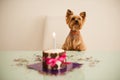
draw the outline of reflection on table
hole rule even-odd
[[[84,65],[81,68],[75,69],[71,71],[66,73],[63,75],[52,75],[40,74],[38,71],[30,69],[27,68],[26,65],[36,63],[37,63],[41,60],[37,61],[36,58],[36,56],[42,56],[42,51],[4,51],[2,52],[1,50],[0,55],[0,80],[25,80],[29,79],[30,80],[120,80],[120,75],[119,77],[120,71],[119,73],[120,65],[119,60],[120,52],[118,51],[114,52],[106,51],[88,51],[84,52],[72,51],[67,51],[67,61],[80,63]],[[17,60],[19,61],[16,61]]]

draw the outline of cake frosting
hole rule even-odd
[[[43,52],[43,69],[44,69],[48,70],[46,69],[51,70],[57,70],[61,69],[65,67],[65,64],[64,64],[66,60],[66,52],[64,50],[60,49],[52,49],[44,51]]]
[[[57,53],[64,52],[64,50],[62,49],[52,49],[44,51],[46,53]]]

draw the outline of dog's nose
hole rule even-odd
[[[78,23],[78,20],[75,20],[76,23]]]

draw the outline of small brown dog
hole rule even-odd
[[[63,45],[62,49],[67,50],[71,50],[82,51],[86,50],[86,48],[83,41],[82,37],[80,33],[80,31],[85,21],[86,13],[87,12],[82,12],[78,15],[74,15],[72,11],[68,9],[66,15],[66,22],[68,25],[70,29],[70,32],[66,39],[65,43]]]

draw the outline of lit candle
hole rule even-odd
[[[53,48],[56,49],[56,34],[57,33],[53,32]]]

